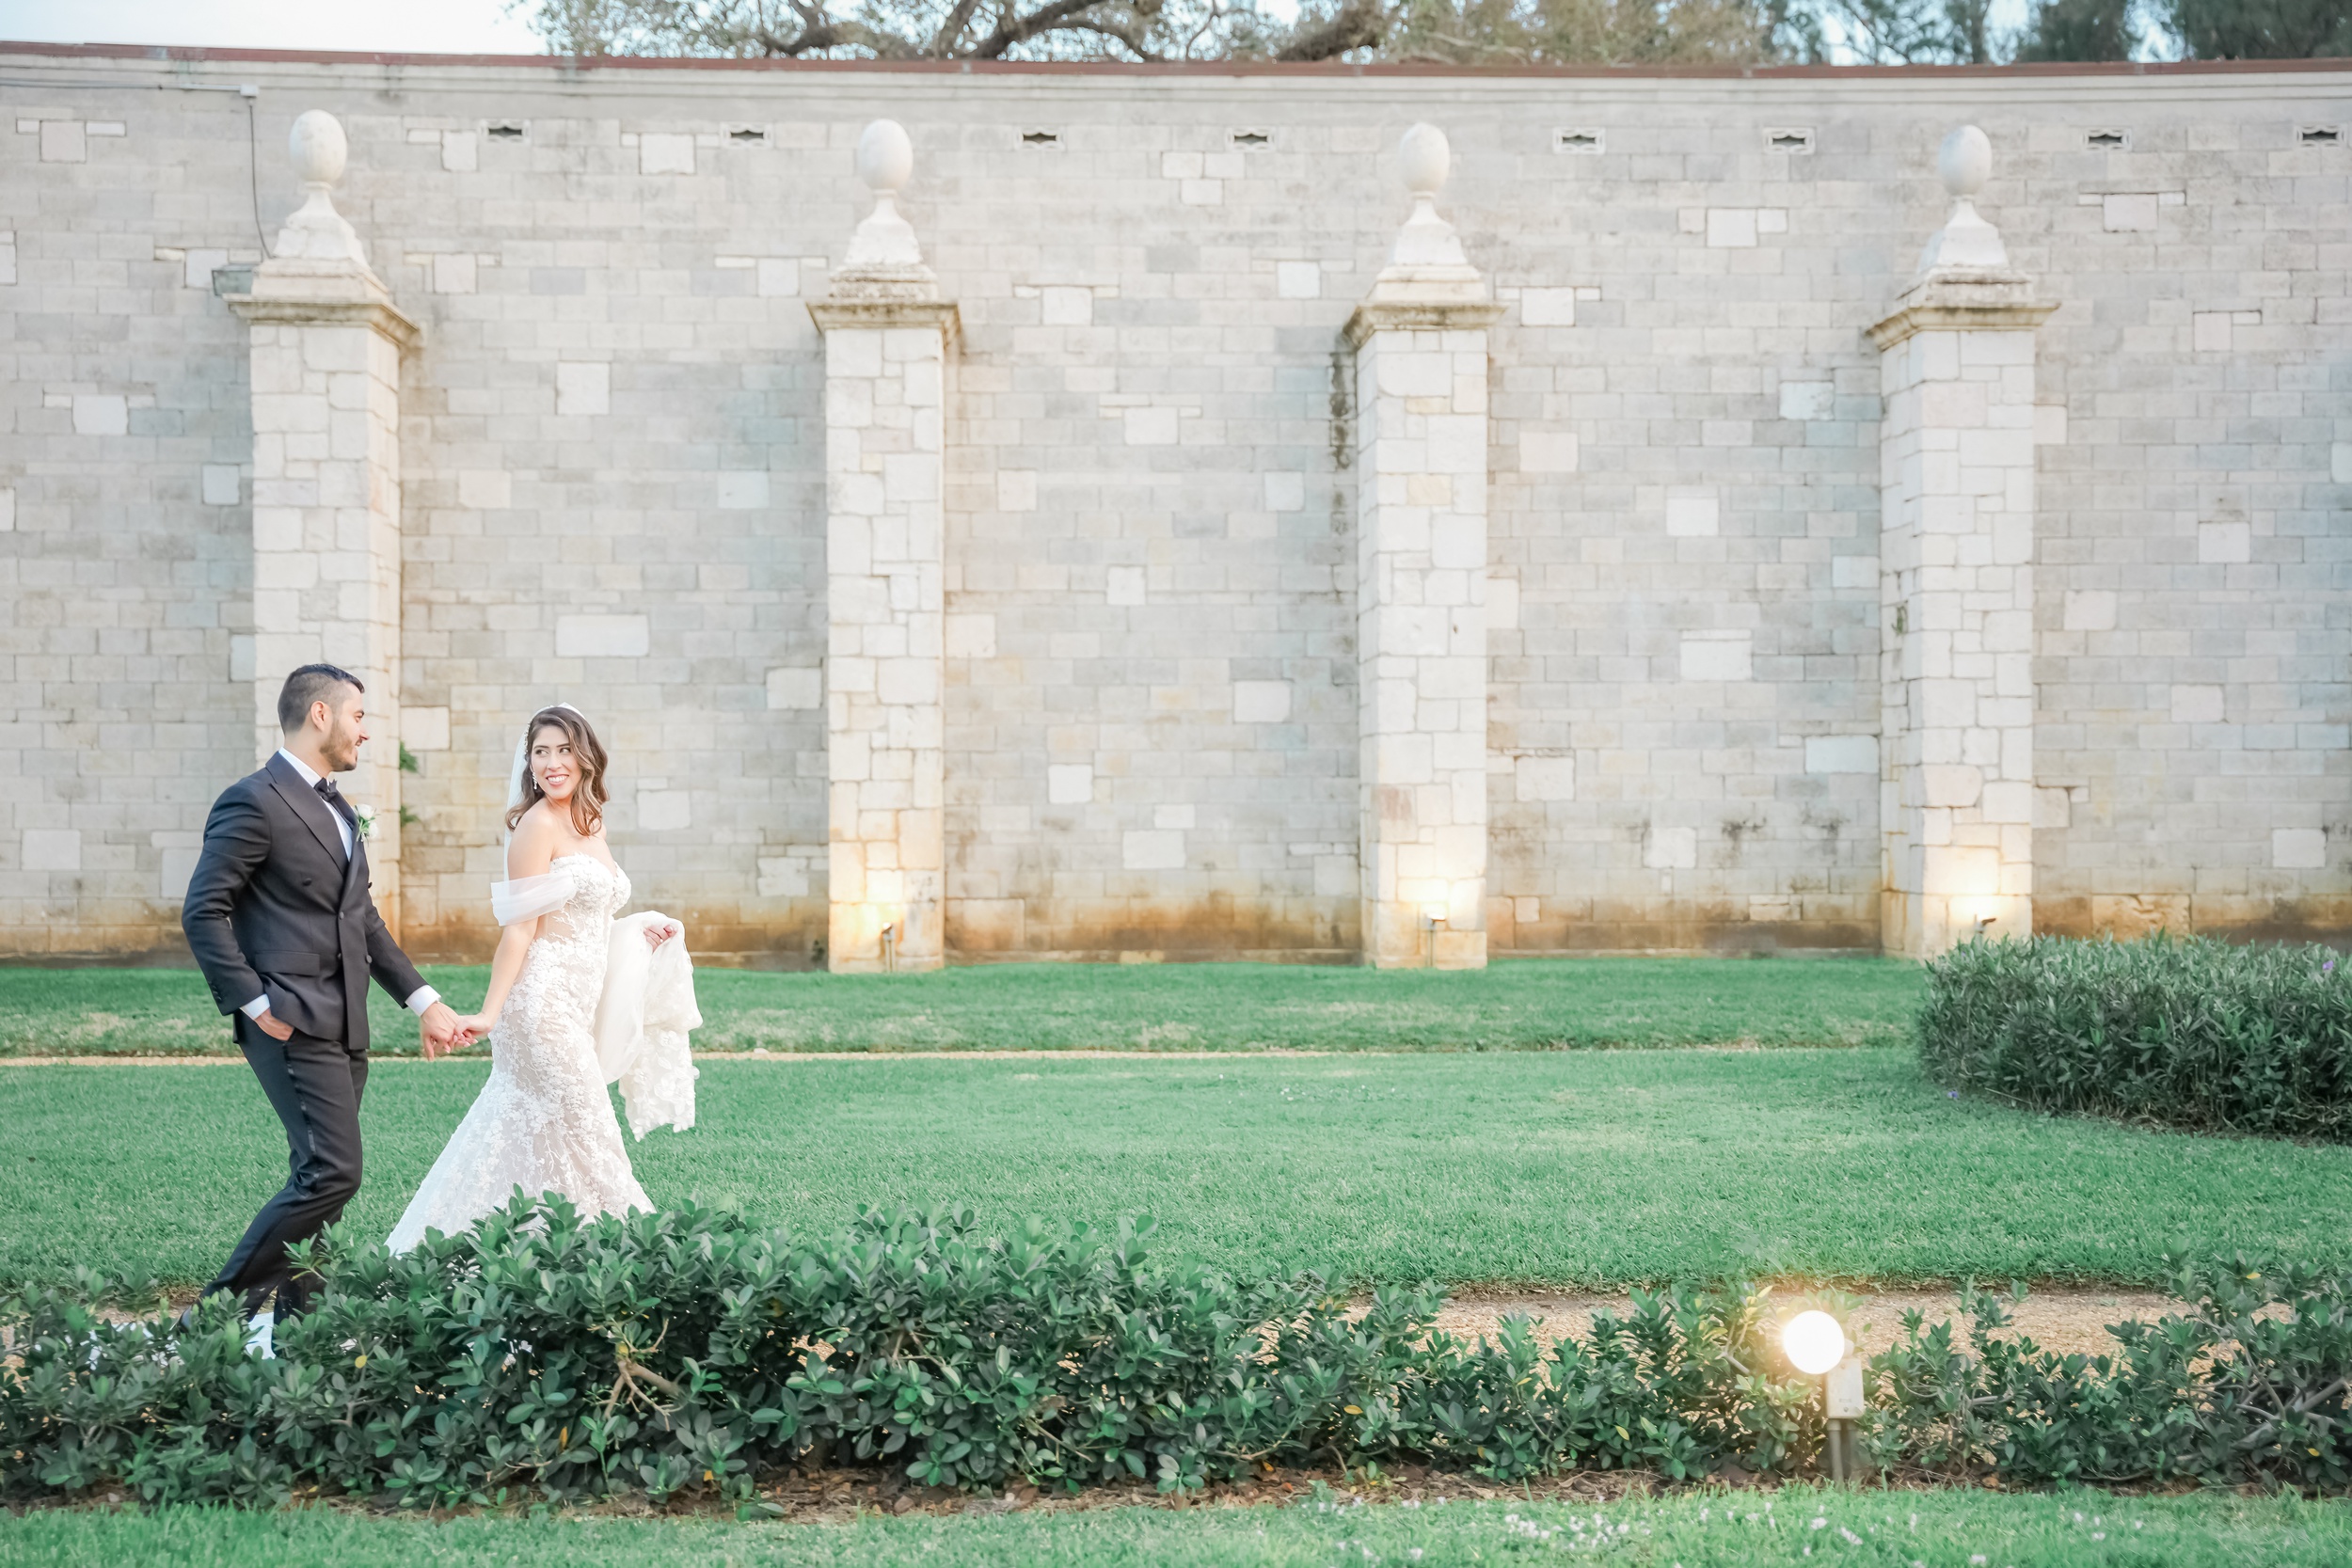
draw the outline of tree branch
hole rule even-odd
[[[1354,49],[1377,47],[1386,34],[1389,19],[1379,0],[1347,0],[1330,17],[1295,34],[1287,43],[1275,53],[1274,59],[1284,62],[1313,62],[1336,58]]]
[[[924,53],[933,57],[946,57],[952,55],[954,40],[960,38],[978,7],[980,0],[956,0],[956,4],[935,32]]]
[[[1150,55],[1133,40],[1120,34],[1113,24],[1084,16],[1103,4],[1103,0],[1050,0],[1026,16],[1009,13],[992,33],[975,45],[969,57],[994,60],[1012,48],[1042,33],[1064,29],[1097,32],[1116,38],[1145,57]]]

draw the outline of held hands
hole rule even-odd
[[[424,1011],[421,1022],[423,1054],[427,1060],[466,1048],[471,1044],[478,1034],[466,1026],[473,1021],[460,1018],[443,1003],[436,1002]]]
[[[681,927],[676,922],[665,922],[660,925],[650,925],[644,927],[644,933],[651,950],[657,950],[667,941],[681,934]]]

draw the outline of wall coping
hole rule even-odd
[[[1547,65],[1454,66],[1426,62],[1377,63],[1241,61],[1011,61],[739,58],[348,52],[102,43],[62,43],[0,40],[0,55],[163,63],[272,63],[376,66],[531,68],[579,75],[606,71],[709,71],[811,74],[1255,76],[1379,79],[1418,78],[1620,80],[1807,80],[2114,78],[2290,73],[2352,73],[2352,57],[2271,60],[2069,62],[1974,66],[1626,66]]]

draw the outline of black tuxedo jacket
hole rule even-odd
[[[366,988],[370,974],[403,1003],[425,982],[390,937],[371,898],[364,841],[356,833],[347,862],[332,808],[282,756],[274,754],[263,768],[224,790],[212,810],[183,906],[183,928],[219,1009],[230,1014],[265,993],[274,1016],[305,1035],[342,1042],[356,1054],[368,1047]]]

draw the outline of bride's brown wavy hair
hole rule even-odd
[[[507,813],[506,825],[511,833],[526,813],[547,798],[530,766],[529,752],[542,730],[552,727],[563,733],[572,748],[580,777],[570,797],[569,807],[574,830],[582,837],[593,836],[600,829],[608,795],[604,784],[608,762],[606,752],[586,719],[574,709],[558,705],[545,708],[532,716],[526,730],[521,802]]]

